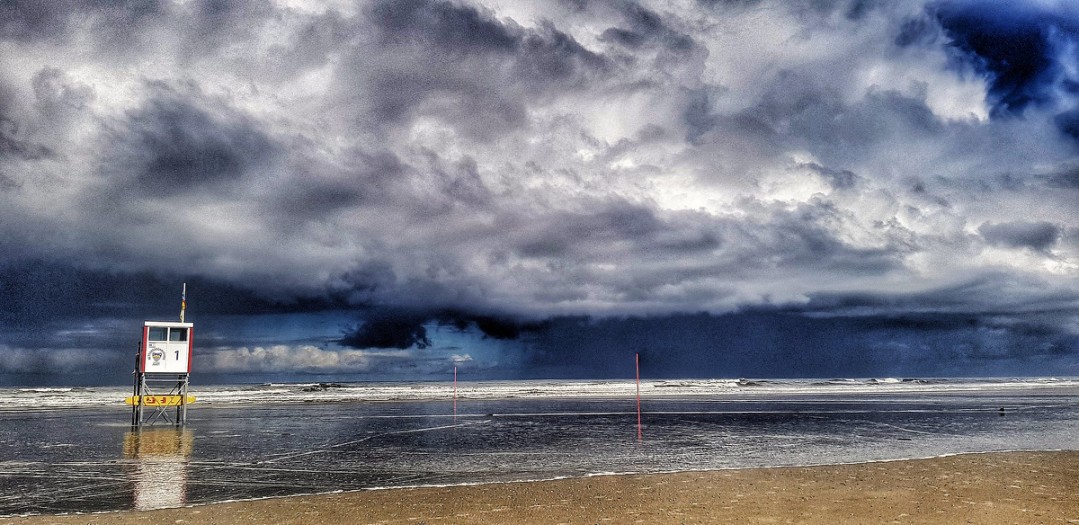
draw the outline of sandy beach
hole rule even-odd
[[[930,523],[934,524],[1079,523],[1079,452],[1023,452],[961,455],[942,458],[849,465],[736,470],[647,475],[604,476],[535,482],[430,488],[392,489],[261,500],[152,511],[56,516],[37,516],[0,519],[0,524],[158,524],[162,523],[235,524],[468,524],[531,523],[541,524],[656,523]]]

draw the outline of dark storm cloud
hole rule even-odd
[[[1073,167],[1051,176],[1050,175],[1048,184],[1052,187],[1060,189],[1076,191],[1079,190],[1079,167]]]
[[[0,4],[0,38],[24,42],[49,42],[61,44],[70,44],[74,34],[84,27],[91,28],[91,41],[104,48],[118,48],[136,43],[141,30],[161,17],[170,14],[169,2],[154,0],[143,1],[135,0],[114,1],[104,0],[51,0],[33,1],[13,0]],[[118,27],[122,27],[125,31],[114,31]]]
[[[1061,235],[1060,227],[1055,224],[1044,222],[1010,222],[1006,223],[986,223],[981,225],[977,231],[991,244],[1014,248],[1028,248],[1036,250],[1045,250],[1051,248],[1059,239]]]
[[[529,334],[528,366],[523,373],[529,376],[626,377],[632,374],[633,355],[639,352],[642,376],[653,378],[676,377],[904,377],[949,376],[957,373],[994,375],[1035,373],[1048,363],[1073,359],[1079,336],[1036,321],[991,321],[978,316],[943,314],[878,315],[851,317],[812,317],[795,310],[760,310],[718,315],[701,314],[596,320],[567,318],[552,321],[547,329]]]
[[[750,7],[759,5],[765,1],[763,0],[697,0],[697,3],[707,7],[715,7],[719,6],[724,7]]]
[[[886,3],[878,0],[794,0],[786,3],[793,10],[800,13],[811,12],[826,15],[836,12],[849,19],[856,20],[875,8]],[[770,4],[764,0],[697,0],[697,4],[713,9],[729,9],[752,8]]]
[[[236,320],[261,315],[285,315],[324,310],[340,306],[331,300],[282,303],[254,295],[251,291],[204,279],[85,269],[54,262],[30,261],[0,265],[0,294],[5,305],[0,311],[0,329],[3,333],[3,342],[0,346],[0,385],[49,384],[121,384],[130,381],[130,370],[144,319],[177,320],[180,304],[180,282],[187,280],[188,304],[187,320],[198,325],[196,361],[207,364],[205,349],[214,345],[230,344],[236,332]]]
[[[448,326],[462,333],[476,328],[483,337],[499,340],[517,340],[524,334],[538,332],[547,327],[546,323],[500,316],[485,315],[453,310],[444,310],[424,312],[389,309],[371,309],[365,313],[361,322],[346,329],[341,339],[336,341],[346,347],[361,349],[406,349],[413,348],[424,349],[432,346],[427,325]]]
[[[839,170],[823,166],[816,163],[809,163],[804,166],[818,173],[826,179],[833,188],[838,189],[848,189],[852,188],[857,184],[859,177],[849,170]]]
[[[20,132],[19,126],[14,122],[0,115],[0,162],[6,159],[39,160],[51,157],[56,155],[51,149],[43,145],[19,138]]]
[[[394,195],[401,191],[396,185],[405,180],[410,169],[397,156],[387,152],[372,154],[358,152],[350,160],[350,169],[341,172],[315,163],[301,167],[299,171],[305,183],[291,191],[276,196],[269,208],[284,211],[289,219],[311,219],[328,216],[336,212],[356,205],[393,202],[399,199]]]
[[[762,154],[771,157],[791,148],[810,145],[837,160],[846,162],[860,155],[863,148],[872,148],[892,140],[914,140],[936,136],[949,128],[927,105],[923,95],[903,93],[883,87],[871,91],[854,104],[846,102],[839,86],[823,84],[809,73],[787,70],[779,73],[764,91],[761,98],[755,105],[736,114],[708,114],[713,95],[705,91],[697,91],[684,115],[689,131],[688,139],[696,143],[710,143],[732,134],[740,135],[738,140],[748,142]]]
[[[275,8],[272,2],[264,0],[196,0],[185,6],[191,22],[188,35],[187,48],[185,53],[190,60],[199,60],[200,53],[213,53],[220,48],[236,44],[242,44],[251,40],[265,21],[281,15]]]
[[[578,75],[607,69],[608,65],[604,58],[584,48],[570,36],[549,25],[544,25],[536,30],[528,30],[498,21],[474,8],[436,0],[414,0],[403,2],[381,2],[372,10],[374,22],[383,30],[384,37],[392,43],[407,42],[437,51],[438,59],[452,62],[485,57],[492,66],[501,57],[512,60],[514,76],[525,82],[542,84],[570,81]]]
[[[523,323],[515,321],[511,319],[488,316],[474,316],[476,317],[466,318],[468,322],[474,323],[477,328],[487,337],[502,340],[514,340],[519,338],[526,331],[535,331],[543,328],[543,323]],[[459,318],[457,321],[458,326],[463,326]]]
[[[424,325],[429,319],[422,315],[389,311],[379,311],[367,317],[362,324],[346,333],[339,342],[343,345],[354,348],[389,348],[406,349],[414,347],[425,348],[432,345]]]
[[[92,270],[54,262],[29,261],[4,263],[0,268],[0,292],[6,306],[0,310],[0,321],[9,330],[52,323],[57,318],[91,319],[98,315],[110,318],[129,317],[137,321],[145,316],[171,318],[178,314],[180,291],[178,283],[187,282],[191,303],[199,305],[198,314],[225,315],[318,311],[340,305],[330,298],[314,303],[307,301],[279,302],[255,295],[251,291],[221,283],[195,278],[157,276],[150,274]]]
[[[648,208],[619,203],[615,203],[606,209],[596,212],[550,217],[551,224],[540,228],[539,237],[528,241],[520,248],[522,253],[530,256],[547,257],[555,257],[565,255],[575,246],[584,249],[600,246],[604,249],[610,249],[611,245],[621,241],[634,242],[645,242],[661,227],[661,223]]]
[[[15,189],[19,187],[19,182],[7,175],[3,171],[0,167],[0,191],[5,191]]]
[[[56,38],[65,32],[68,21],[66,17],[72,8],[76,6],[77,2],[57,1],[52,2],[31,0],[27,1],[13,0],[0,5],[0,38],[18,40],[45,39]]]
[[[637,48],[648,45],[657,45],[679,53],[689,52],[696,47],[694,40],[690,36],[681,33],[667,26],[660,15],[639,4],[627,2],[618,6],[629,25],[629,29],[613,27],[606,30],[600,35],[601,40],[615,42],[623,46],[631,48]]]
[[[25,384],[30,376],[34,382],[56,380],[57,374],[69,374],[78,384],[108,382],[118,384],[129,380],[130,358],[136,350],[143,320],[179,320],[181,282],[187,285],[188,310],[186,319],[198,325],[199,357],[203,359],[206,349],[218,345],[252,344],[250,336],[237,330],[237,320],[258,316],[286,316],[344,308],[346,304],[335,298],[296,300],[284,302],[256,295],[249,290],[202,278],[93,270],[53,262],[29,261],[0,265],[0,293],[5,305],[0,311],[0,329],[3,333],[3,342],[0,346],[0,383],[7,384],[4,374],[21,374],[23,379],[14,378],[14,384]]]
[[[367,51],[354,57],[349,83],[357,76],[370,85],[371,100],[365,103],[372,109],[373,126],[385,122],[407,121],[425,107],[467,133],[488,138],[494,129],[523,126],[526,116],[523,94],[540,94],[585,86],[591,78],[605,74],[611,67],[605,58],[586,49],[570,36],[548,24],[532,29],[523,28],[511,22],[498,20],[477,8],[441,1],[412,0],[405,2],[376,2],[367,14],[380,37],[379,56],[370,56]],[[384,67],[382,59],[393,62],[392,67]],[[372,61],[378,66],[370,72]]]
[[[1074,45],[1079,37],[1079,12],[1065,4],[1052,5],[1033,2],[1000,3],[974,0],[970,1],[938,3],[933,7],[935,13],[956,47],[967,56],[968,62],[990,78],[990,91],[996,111],[1003,113],[1018,113],[1031,104],[1042,104],[1056,101],[1058,88],[1074,93],[1077,79],[1068,72],[1065,64],[1074,57]]]
[[[925,291],[905,290],[899,293],[826,293],[814,294],[810,301],[801,307],[792,309],[811,317],[842,317],[855,318],[864,317],[901,318],[906,317],[926,319],[938,314],[947,319],[985,320],[1012,317],[1033,322],[1040,320],[1056,322],[1073,313],[1075,296],[1069,292],[1056,290],[1035,278],[1011,275],[997,271],[964,277],[954,284]],[[992,299],[1007,290],[1007,297]],[[1060,324],[1061,329],[1067,331],[1065,324]]]
[[[1046,4],[1027,2],[1002,4],[980,1],[939,3],[933,8],[941,23],[966,62],[989,78],[991,101],[996,115],[1018,115],[1030,106],[1073,107],[1079,91],[1079,78],[1072,65],[1078,56],[1076,49],[1079,39],[1079,11],[1068,4]],[[1079,139],[1079,114],[1073,109],[1064,109],[1052,119],[1060,130],[1074,139]]]
[[[371,10],[372,20],[384,31],[383,36],[391,42],[401,40],[419,40],[435,49],[440,49],[450,54],[476,52],[496,52],[509,53],[518,47],[520,39],[501,24],[481,14],[478,9],[435,0],[406,0],[397,2],[380,2]]]
[[[827,224],[842,220],[843,211],[828,202],[815,202],[792,208],[755,203],[759,221],[722,221],[697,225],[696,231],[689,231],[680,222],[660,220],[651,209],[621,203],[588,214],[551,216],[551,224],[537,224],[537,237],[529,239],[520,248],[521,253],[533,257],[581,257],[594,252],[596,257],[619,259],[633,253],[653,254],[660,257],[669,254],[713,253],[722,248],[721,256],[735,258],[726,262],[726,270],[742,274],[761,267],[761,260],[767,260],[767,265],[777,267],[823,267],[835,265],[853,271],[858,268],[874,272],[895,265],[890,252],[879,250],[860,250],[849,246],[835,236]],[[724,237],[732,241],[723,243]]]
[[[902,22],[894,41],[895,45],[899,47],[904,47],[918,45],[925,45],[937,37],[942,28],[930,17],[925,15],[910,17]]]
[[[405,163],[398,155],[388,151],[355,151],[341,157],[334,166],[316,160],[293,162],[297,179],[303,182],[288,192],[276,194],[265,205],[267,216],[281,216],[294,226],[304,220],[324,220],[357,208],[386,211],[386,218],[393,216],[401,226],[413,221],[427,221],[440,216],[452,215],[459,210],[486,210],[491,206],[492,194],[477,171],[476,161],[467,157],[452,162],[430,151],[416,164]],[[416,188],[416,180],[422,180],[422,187]],[[288,228],[290,224],[281,224],[281,228]]]
[[[765,123],[769,129],[787,135],[821,144],[866,146],[879,143],[890,137],[916,135],[935,135],[945,127],[926,105],[924,100],[884,88],[867,93],[863,100],[855,104],[846,104],[835,86],[824,86],[800,73],[791,71],[781,73],[752,113],[752,117]]]
[[[152,89],[157,95],[149,100],[139,109],[131,113],[119,133],[118,169],[133,169],[135,187],[145,196],[170,196],[176,193],[205,191],[222,183],[237,181],[251,170],[271,162],[279,152],[279,147],[263,134],[256,123],[242,115],[218,106],[200,107],[193,99],[182,96],[163,86]]]
[[[6,160],[40,160],[56,155],[50,148],[27,139],[23,130],[25,123],[20,122],[15,114],[15,96],[10,87],[5,83],[2,75],[0,75],[0,168]]]
[[[1061,131],[1075,139],[1079,140],[1079,110],[1073,110],[1060,113],[1054,117],[1054,122]]]
[[[721,268],[726,273],[743,277],[779,269],[802,272],[837,271],[851,275],[878,275],[899,267],[899,258],[904,250],[899,240],[889,241],[888,247],[864,248],[853,246],[837,236],[832,225],[845,220],[846,211],[827,201],[818,201],[793,207],[755,203],[758,218],[752,221],[733,221],[725,224],[722,231],[728,248],[724,255],[731,258]]]
[[[140,47],[156,46],[164,44],[157,40],[162,31],[181,29],[179,39],[172,42],[175,48],[170,50],[186,60],[195,62],[227,45],[247,41],[263,21],[276,15],[272,3],[262,0],[237,1],[227,0],[196,0],[182,4],[165,0],[45,0],[38,2],[25,2],[18,0],[0,5],[0,37],[25,42],[71,45],[79,36],[87,38],[79,43],[110,54],[110,58],[121,63],[137,55]]]

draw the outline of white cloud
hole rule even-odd
[[[60,348],[38,349],[14,348],[0,344],[0,373],[69,374],[75,374],[89,370],[104,368],[116,370],[121,369],[126,365],[114,352],[107,350],[91,350],[75,348]]]
[[[266,347],[221,348],[212,350],[208,355],[201,355],[194,362],[197,371],[207,373],[305,372],[333,371],[349,373],[366,372],[370,371],[375,361],[381,356],[386,356],[386,352],[371,352],[359,350],[326,350],[311,346],[294,347],[285,345],[274,345]]]
[[[442,373],[456,365],[467,365],[474,368],[491,366],[491,363],[477,361],[468,353],[453,353],[454,349],[373,349],[321,348],[310,345],[270,345],[246,347],[217,347],[199,350],[193,362],[193,373],[199,374],[320,373],[349,374],[392,374],[421,375],[429,373]]]

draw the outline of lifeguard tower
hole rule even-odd
[[[137,357],[133,396],[126,400],[132,407],[132,427],[154,424],[160,421],[180,426],[185,423],[187,405],[195,400],[188,392],[190,378],[193,337],[193,323],[183,322],[186,308],[186,287],[185,283],[179,321],[145,321]],[[174,417],[168,413],[175,407]]]

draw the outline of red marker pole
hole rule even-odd
[[[642,425],[641,418],[640,386],[640,376],[639,353],[635,354],[636,374],[636,387],[637,409],[637,428],[638,432],[637,434],[639,443],[643,441]]]

